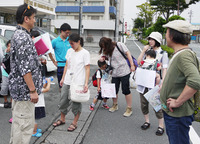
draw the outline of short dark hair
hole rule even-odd
[[[148,50],[145,52],[145,55],[149,56],[155,59],[156,57],[156,52],[152,49]]]
[[[71,26],[67,23],[63,23],[65,24],[62,24],[60,28],[60,33],[62,31],[66,31],[67,30],[71,31]]]
[[[35,37],[35,38],[41,35],[40,34],[38,31],[34,30],[32,30],[31,33],[31,37]]]
[[[11,40],[8,40],[6,44],[6,48],[11,42]]]
[[[100,68],[108,63],[105,62],[107,61],[101,61],[99,59],[97,63]]]
[[[80,44],[82,48],[84,44],[84,42],[82,37],[80,37],[80,35],[76,33],[72,33],[69,37],[68,41],[69,40],[70,40],[74,42],[78,42],[80,39]]]
[[[24,3],[24,4],[19,6],[16,12],[16,20],[17,24],[23,24],[24,20],[24,18],[25,16],[30,17],[32,15],[37,13],[37,10],[33,8],[34,7],[27,5],[29,4]]]
[[[178,44],[187,45],[190,43],[191,38],[190,34],[183,33],[173,29],[169,28],[168,27],[169,31],[169,36],[173,42]]]

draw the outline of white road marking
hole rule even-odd
[[[192,126],[190,126],[190,130],[189,133],[190,139],[193,144],[199,144],[200,140],[200,138],[197,134]]]
[[[137,47],[138,47],[141,52],[142,50],[138,44],[136,43],[134,39],[133,40],[133,41]]]
[[[199,144],[200,140],[200,138],[192,126],[190,126],[189,136],[192,143],[195,144]],[[136,45],[139,49],[141,52],[142,50],[138,44],[137,46],[137,43],[133,40]],[[200,59],[199,57],[196,58]]]

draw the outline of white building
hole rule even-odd
[[[36,9],[37,9],[37,14],[36,18],[37,24],[35,25],[42,27],[50,28],[51,26],[51,19],[54,19],[56,14],[55,11],[56,3],[57,5],[56,0],[0,0],[0,24],[16,24],[15,16],[17,8],[21,5],[25,3],[26,3],[32,6]]]
[[[116,8],[116,0],[83,0],[83,4],[82,23],[83,26],[82,35],[87,43],[88,41],[90,46],[94,45],[96,46],[99,41],[100,38],[104,36],[109,37],[113,39],[115,34],[115,30]],[[79,4],[80,0],[74,1],[76,0],[57,0],[57,6],[55,10],[56,14],[56,19],[52,21],[52,24],[59,30],[60,26],[64,23],[68,23],[70,24],[72,28],[72,32],[78,32],[79,22]],[[123,13],[124,5],[124,1],[122,0],[118,0],[119,4],[119,31],[123,30],[122,29]]]

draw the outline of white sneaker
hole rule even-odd
[[[113,106],[108,110],[111,112],[116,112],[114,111],[118,110],[118,104],[113,104]]]
[[[126,111],[123,115],[123,116],[128,117],[132,115],[132,107],[128,107],[127,106]]]

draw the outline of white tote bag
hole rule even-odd
[[[70,84],[71,99],[73,102],[80,102],[78,103],[87,102],[88,101],[90,97],[90,92],[88,88],[88,90],[85,94],[83,91],[84,89],[84,85],[77,85],[72,82],[71,86]]]
[[[136,89],[137,87],[137,85],[135,81],[135,72],[132,72],[130,75],[129,82],[131,90],[132,89]]]

